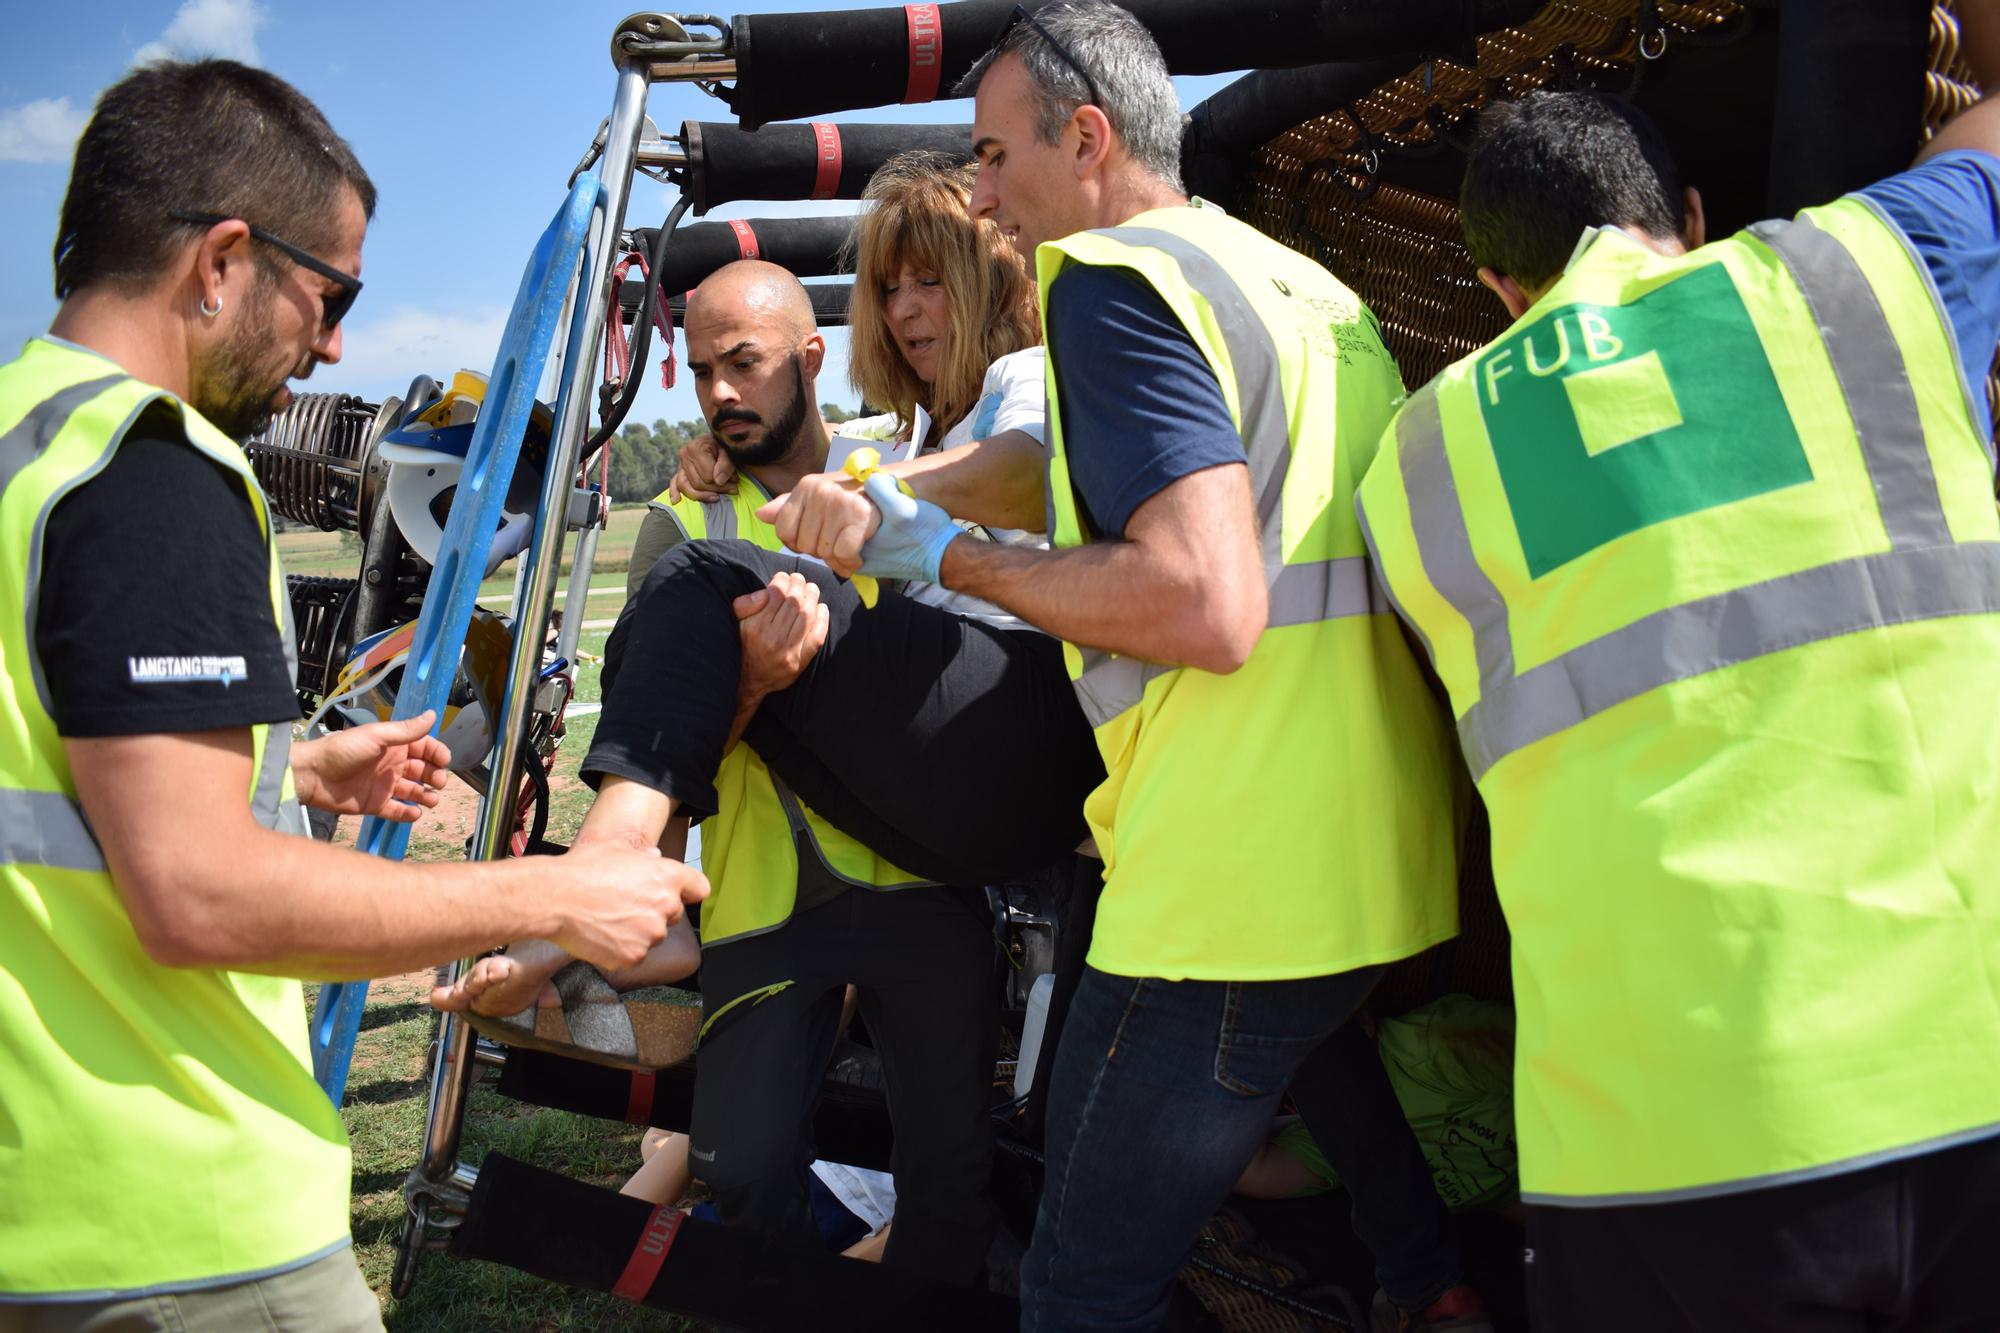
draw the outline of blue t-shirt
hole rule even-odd
[[[1981,150],[1946,151],[1914,168],[1886,178],[1857,192],[1875,204],[1899,227],[1928,268],[1956,338],[1966,377],[1978,404],[1986,405],[1982,387],[2000,341],[2000,159]],[[1982,432],[1990,435],[1990,416],[1977,413]]]
[[[1159,294],[1135,272],[1124,268],[1071,264],[1050,285],[1046,338],[1056,378],[1065,453],[1072,483],[1090,528],[1101,536],[1122,536],[1134,510],[1175,480],[1210,467],[1248,461],[1213,369]]]

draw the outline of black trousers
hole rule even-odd
[[[1641,1333],[1876,1333],[1987,1333],[2000,1326],[2000,1289],[1992,1276],[2000,1251],[2000,1136],[1975,1143],[1809,1182],[1688,1202],[1599,1208],[1535,1207],[1529,1209],[1527,1271],[1530,1304],[1537,1333],[1566,1333],[1614,1328]]]
[[[1096,745],[1065,675],[1059,642],[1038,633],[1003,630],[886,592],[873,610],[824,566],[738,541],[704,540],[678,545],[659,560],[609,638],[603,682],[605,705],[583,773],[629,777],[675,797],[691,815],[715,812],[714,781],[733,716],[741,665],[741,637],[733,600],[764,587],[778,571],[797,571],[816,582],[829,613],[828,640],[793,687],[765,699],[743,739],[815,811],[908,871],[943,883],[982,884],[1027,874],[1073,850],[1085,835],[1082,800],[1105,776]]]
[[[933,1279],[969,1284],[981,1280],[996,1214],[987,1192],[993,1131],[988,1113],[997,1035],[994,939],[982,894],[945,887],[880,892],[852,889],[767,934],[730,941],[703,952],[704,1022],[739,998],[706,1032],[699,1046],[690,1142],[692,1172],[712,1190],[723,1222],[803,1246],[819,1244],[808,1205],[807,1170],[814,1157],[812,1114],[833,1044],[845,983],[858,987],[860,1012],[881,1059],[894,1132],[892,1163],[898,1198],[884,1262]]]
[[[1378,1284],[1404,1309],[1422,1309],[1464,1278],[1456,1228],[1434,1184],[1432,1172],[1391,1084],[1378,1052],[1358,1021],[1352,1018],[1304,1061],[1291,1079],[1290,1096],[1304,1124],[1349,1195],[1353,1229],[1375,1257]]]

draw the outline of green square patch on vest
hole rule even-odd
[[[1812,471],[1755,329],[1725,267],[1712,264],[1696,268],[1623,307],[1579,303],[1562,306],[1495,344],[1477,359],[1478,400],[1531,576],[1537,578],[1623,535],[1657,523],[1812,480]]]

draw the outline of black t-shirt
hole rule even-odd
[[[172,408],[155,407],[135,422],[103,471],[58,502],[45,528],[35,625],[36,642],[60,735],[75,738],[177,733],[297,720],[300,708],[269,599],[269,555],[241,479],[188,444]]]

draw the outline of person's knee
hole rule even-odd
[[[769,579],[763,568],[766,554],[751,543],[735,539],[711,539],[683,542],[666,551],[654,564],[641,585],[640,597],[649,597],[661,589],[689,579],[697,580],[733,597],[764,587]]]
[[[719,1141],[696,1136],[690,1140],[689,1165],[692,1176],[703,1184],[715,1198],[725,1221],[759,1225],[774,1217],[782,1217],[795,1201],[802,1207],[805,1192],[803,1169],[793,1146],[775,1141],[743,1140]]]

